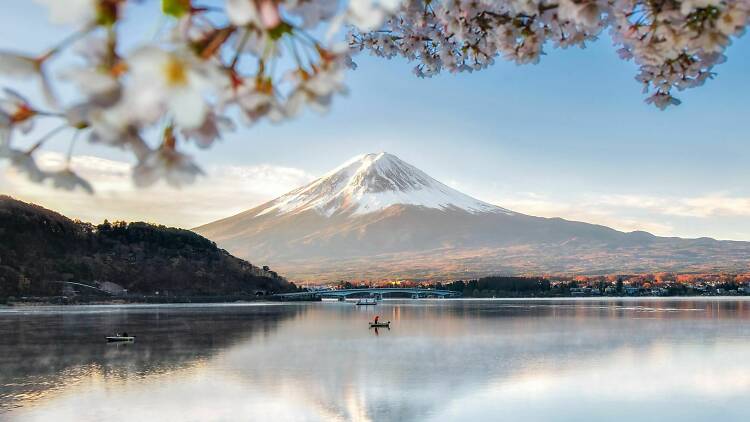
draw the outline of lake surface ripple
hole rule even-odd
[[[0,421],[479,421],[487,420],[562,421],[606,420],[639,421],[746,421],[750,412],[750,299],[683,299],[509,300],[387,300],[375,306],[357,306],[347,303],[193,305],[0,308]],[[123,330],[137,337],[134,344],[106,344],[104,337]],[[391,322],[391,329],[368,329],[367,321],[377,314]]]

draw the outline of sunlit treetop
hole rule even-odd
[[[34,182],[51,181],[56,188],[94,190],[68,167],[54,172],[38,168],[33,155],[53,136],[70,133],[69,161],[76,139],[123,149],[138,159],[132,175],[137,186],[148,186],[161,179],[176,187],[191,182],[202,172],[189,156],[180,151],[180,145],[190,142],[207,149],[227,131],[265,119],[276,123],[294,118],[306,107],[324,113],[337,95],[346,93],[345,72],[356,67],[351,57],[363,50],[385,59],[399,56],[415,63],[414,74],[426,78],[442,72],[470,72],[486,69],[500,58],[520,64],[538,64],[546,48],[583,47],[607,29],[622,59],[634,61],[638,67],[637,79],[649,103],[661,109],[680,104],[674,93],[701,85],[714,76],[713,68],[725,60],[724,49],[744,32],[750,11],[750,0],[609,0],[476,0],[472,1],[388,0],[230,0],[205,4],[198,0],[34,0],[48,7],[50,22],[71,28],[70,36],[60,41],[50,40],[50,49],[39,55],[0,50],[0,76],[37,80],[46,101],[32,105],[23,94],[7,87],[0,101],[0,156]],[[123,10],[138,4],[155,7],[170,20],[158,39],[144,39],[134,48],[124,49],[119,38],[129,23]],[[46,134],[33,130],[37,119],[55,119],[60,124]],[[63,55],[79,57],[69,67],[60,69],[55,63]],[[78,94],[64,100],[54,94],[65,84]]]

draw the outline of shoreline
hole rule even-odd
[[[16,299],[9,302],[4,302],[0,303],[0,307],[9,307],[62,306],[106,305],[149,305],[172,304],[204,304],[219,303],[223,304],[240,303],[273,302],[278,302],[267,296],[254,298],[231,296],[212,296],[208,297],[171,297],[169,298],[161,297],[116,298],[104,300],[100,297],[96,298],[76,298],[54,297],[25,297]]]
[[[251,300],[233,300],[229,301],[213,300],[196,300],[156,301],[118,300],[106,301],[98,300],[67,302],[63,303],[51,300],[38,300],[18,301],[0,304],[0,309],[17,308],[28,308],[58,306],[62,307],[73,306],[111,306],[150,305],[154,306],[165,305],[239,305],[262,304],[285,304],[306,302],[342,303],[338,301],[326,300],[283,300],[266,298]],[[431,302],[438,301],[535,301],[539,302],[562,301],[605,301],[658,301],[663,300],[684,301],[693,300],[704,301],[719,300],[723,301],[730,300],[743,301],[750,300],[750,296],[717,295],[713,296],[706,295],[686,296],[597,296],[575,297],[568,296],[562,297],[505,297],[483,298],[468,297],[452,298],[422,298],[418,299],[402,298],[384,298],[383,301],[407,301],[412,302],[427,301]]]

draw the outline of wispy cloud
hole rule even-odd
[[[600,203],[616,206],[644,209],[666,215],[703,218],[722,216],[750,216],[750,197],[731,196],[724,193],[715,193],[706,195],[682,198],[670,198],[636,195],[605,195],[600,198]]]
[[[97,193],[92,196],[82,192],[67,192],[52,189],[48,186],[30,183],[10,168],[0,172],[0,191],[23,200],[38,203],[72,217],[94,222],[105,219],[141,220],[189,228],[237,213],[262,203],[312,180],[313,176],[301,169],[266,164],[251,166],[215,165],[205,168],[207,176],[202,178],[194,185],[184,189],[175,189],[163,184],[147,189],[135,189],[130,178],[130,164],[91,156],[75,156],[71,162],[71,167],[94,184]],[[52,152],[45,152],[38,155],[39,166],[49,169],[59,169],[65,164],[63,155]]]
[[[670,236],[674,234],[674,226],[665,221],[661,221],[657,218],[637,218],[623,211],[621,206],[609,201],[610,198],[592,196],[583,198],[551,198],[545,195],[532,192],[525,192],[493,202],[504,207],[530,215],[545,217],[559,217],[571,220],[603,225],[627,232],[641,230],[664,236]]]
[[[750,197],[732,195],[725,192],[711,193],[689,197],[602,193],[573,194],[552,196],[533,192],[521,192],[508,194],[491,202],[516,211],[532,215],[546,217],[558,217],[608,226],[623,231],[645,230],[657,235],[691,237],[709,236],[725,239],[747,240],[749,234],[744,226],[740,227],[735,224],[737,217],[750,217]]]

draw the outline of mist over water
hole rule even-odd
[[[0,311],[0,421],[70,420],[247,421],[271,420],[308,421],[348,420],[361,421],[570,420],[745,420],[750,407],[750,300],[689,298],[684,300],[658,299],[602,300],[444,300],[384,301],[373,307],[331,302],[297,304],[120,306],[9,308]],[[134,344],[106,344],[103,337],[119,331],[137,336]],[[366,322],[377,314],[392,322],[390,331],[369,329]]]

